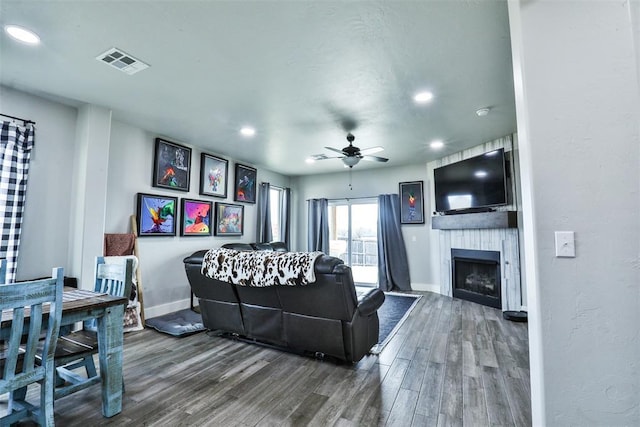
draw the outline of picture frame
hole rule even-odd
[[[239,236],[243,235],[244,227],[244,206],[242,205],[219,202],[215,202],[215,236]]]
[[[425,220],[424,215],[424,202],[423,181],[412,181],[410,182],[400,182],[399,185],[401,224],[424,224]]]
[[[234,197],[234,201],[248,203],[256,203],[257,181],[257,170],[252,167],[236,163],[235,168]]]
[[[205,153],[201,153],[200,178],[200,194],[203,195],[223,198],[227,198],[228,164],[228,160],[224,159]]]
[[[181,221],[180,236],[212,236],[213,202],[183,198],[181,200]]]
[[[142,237],[149,236],[176,236],[176,216],[177,198],[175,197],[142,193],[137,193],[137,213],[136,217],[138,236]]]
[[[187,147],[165,140],[161,138],[155,138],[154,164],[152,185],[155,187],[187,192],[189,192],[191,165],[191,149]]]

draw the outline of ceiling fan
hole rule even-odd
[[[341,149],[337,149],[332,147],[324,147],[327,149],[340,154],[342,156],[329,157],[323,154],[317,154],[310,157],[314,160],[320,160],[338,158],[342,160],[345,166],[351,168],[357,164],[362,159],[370,161],[382,162],[386,162],[390,159],[371,155],[371,154],[379,152],[384,150],[384,148],[379,146],[361,149],[353,145],[355,138],[354,134],[348,133],[346,138],[350,145]]]

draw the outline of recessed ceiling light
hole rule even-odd
[[[433,95],[431,92],[425,91],[426,92],[421,92],[417,93],[414,97],[414,101],[418,103],[425,103],[429,102],[433,99]]]
[[[254,136],[256,132],[254,128],[250,127],[244,127],[240,129],[241,136],[242,135],[248,137]]]
[[[484,108],[481,108],[477,110],[476,111],[477,116],[482,117],[483,117],[489,114],[490,110],[489,106]]]
[[[482,170],[479,170],[475,172],[474,175],[479,178],[485,178],[488,174],[487,172]]]
[[[435,140],[430,143],[430,147],[433,149],[440,149],[444,147],[444,142],[440,140]]]
[[[38,35],[32,31],[22,27],[14,25],[5,25],[5,32],[10,36],[16,40],[32,45],[36,45],[40,43],[40,39]]]

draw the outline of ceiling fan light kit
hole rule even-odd
[[[358,164],[361,159],[378,162],[388,162],[387,158],[369,155],[372,153],[376,153],[385,149],[382,147],[377,146],[361,150],[352,144],[356,137],[352,134],[348,133],[346,138],[350,145],[341,149],[337,149],[332,147],[324,147],[329,150],[341,154],[341,156],[335,157],[328,157],[322,154],[317,154],[310,157],[316,160],[322,160],[332,158],[337,158],[341,159],[344,165],[350,168]]]
[[[351,168],[357,164],[359,163],[360,159],[359,157],[343,157],[342,160],[344,164],[350,168]]]

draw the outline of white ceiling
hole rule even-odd
[[[143,128],[168,139],[197,146],[213,154],[228,156],[289,175],[344,171],[341,161],[335,159],[306,164],[305,159],[313,154],[331,154],[324,146],[345,147],[347,129],[357,137],[354,144],[362,149],[379,145],[386,149],[377,155],[390,158],[389,163],[361,162],[354,168],[386,167],[427,161],[514,132],[516,127],[507,7],[506,1],[477,0],[443,1],[50,1],[1,0],[0,24],[18,24],[36,31],[43,41],[36,48],[12,41],[3,31],[0,37],[0,84],[44,96],[60,97],[73,104],[89,103],[112,108],[114,118]],[[150,68],[130,76],[95,60],[96,56],[115,46],[149,64]],[[435,99],[428,105],[416,105],[411,98],[418,90],[432,90]],[[244,125],[254,126],[258,133],[249,140],[237,132]],[[438,152],[428,148],[432,139],[442,139],[447,146]],[[487,117],[477,117],[475,111],[483,106],[492,108]]]

